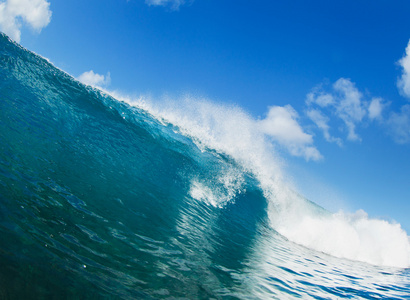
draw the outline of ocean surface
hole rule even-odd
[[[408,234],[397,224],[369,218],[363,210],[352,214],[341,212],[331,213],[299,195],[288,181],[274,146],[258,128],[258,123],[239,107],[217,104],[203,100],[165,101],[161,104],[123,97],[84,85],[43,58],[25,49],[1,33],[0,38],[0,299],[356,299],[410,299],[410,246]]]

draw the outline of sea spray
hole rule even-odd
[[[348,214],[341,211],[330,215],[321,215],[323,216],[305,214],[296,220],[295,218],[289,217],[289,219],[278,226],[277,230],[289,239],[307,247],[339,257],[351,259],[366,262],[371,264],[400,267],[406,267],[410,266],[409,245],[408,237],[405,231],[401,228],[400,224],[393,224],[383,220],[373,219],[369,219],[367,215],[364,211],[359,211],[354,214]]]
[[[190,96],[184,98],[173,101],[169,100],[159,103],[154,103],[142,98],[138,100],[133,100],[126,97],[120,98],[130,104],[148,111],[158,118],[174,125],[180,133],[188,136],[193,139],[201,149],[212,149],[227,154],[240,164],[245,172],[251,172],[257,179],[269,204],[269,215],[273,228],[295,243],[338,257],[361,261],[376,265],[381,265],[399,267],[410,267],[410,243],[406,232],[398,224],[376,219],[370,219],[362,209],[353,215],[342,211],[335,213],[328,212],[300,196],[285,175],[283,164],[276,151],[277,145],[266,135],[267,129],[259,125],[265,121],[255,119],[237,106],[217,104],[205,99],[196,99]],[[201,198],[205,198],[206,187],[199,195],[198,188],[198,183],[194,181],[193,190]],[[208,198],[211,203],[217,203],[213,194],[208,190]]]

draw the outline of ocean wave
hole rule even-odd
[[[179,297],[198,298],[284,298],[350,297],[356,290],[366,297],[404,298],[408,291],[409,276],[406,270],[410,264],[409,238],[399,224],[369,218],[366,213],[331,213],[299,195],[286,174],[283,160],[260,122],[238,106],[218,104],[211,101],[188,96],[174,101],[149,101],[145,99],[132,99],[83,85],[42,58],[28,51],[1,35],[0,40],[0,193],[0,263],[4,267],[0,273],[0,298],[41,298],[58,295],[64,298],[97,298],[114,296],[122,299]]]

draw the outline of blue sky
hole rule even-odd
[[[370,216],[399,221],[406,230],[410,232],[410,48],[410,2],[406,0],[394,1],[301,1],[129,0],[70,0],[0,0],[0,29],[25,47],[49,59],[57,66],[74,76],[90,83],[131,95],[150,95],[154,98],[159,98],[166,94],[173,98],[186,93],[208,98],[216,102],[237,104],[256,119],[267,120],[266,129],[282,150],[290,172],[303,194],[312,200],[334,211],[340,208],[352,211],[363,208]]]

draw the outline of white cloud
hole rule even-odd
[[[313,146],[313,139],[312,135],[305,133],[297,120],[299,118],[298,114],[289,104],[283,107],[279,106],[274,106],[270,107],[267,117],[259,122],[259,125],[262,132],[272,138],[282,146],[284,146],[293,156],[301,156],[308,160],[318,160],[322,158],[322,156],[317,149]]]
[[[391,112],[389,118],[385,121],[393,138],[395,142],[401,144],[410,143],[410,105],[406,104],[401,107],[400,112]],[[410,98],[410,39],[405,50],[405,55],[397,63],[403,68],[401,77],[398,80],[397,84],[399,91],[402,96]]]
[[[410,143],[410,105],[404,105],[399,113],[392,112],[387,122],[394,140],[400,144]]]
[[[178,10],[181,5],[185,4],[186,1],[184,0],[145,0],[145,3],[149,5],[150,6],[166,6],[170,5],[173,10]]]
[[[0,3],[0,30],[8,35],[17,42],[20,42],[22,22],[38,32],[48,25],[51,20],[52,13],[50,9],[50,3],[45,0],[7,0]]]
[[[334,104],[335,101],[333,96],[331,94],[325,93],[321,90],[322,86],[321,85],[315,88],[314,88],[312,92],[307,95],[307,98],[306,103],[309,105],[313,104],[313,103],[318,105],[321,107],[326,107]]]
[[[355,86],[355,84],[350,81],[350,79],[341,78],[335,82],[332,88],[341,96],[338,103],[336,107],[336,112],[339,118],[343,120],[348,130],[348,134],[347,139],[353,141],[361,139],[355,132],[356,123],[361,122],[363,118],[366,114],[366,110],[362,102],[362,95]]]
[[[378,124],[388,129],[388,132],[396,142],[401,144],[410,143],[410,105],[403,105],[398,113],[386,110],[391,103],[379,97],[375,97],[367,100],[350,79],[340,78],[330,88],[325,89],[323,84],[316,86],[311,92],[306,95],[306,114],[323,134],[324,138],[329,142],[334,142],[342,146],[342,139],[330,135],[331,126],[338,126],[339,130],[342,129],[347,130],[347,140],[354,141],[361,141],[360,137],[356,132],[356,128],[363,123],[369,123],[369,121],[377,121]],[[410,39],[405,50],[405,55],[397,62],[402,68],[402,73],[397,83],[401,95],[410,98]],[[343,126],[337,124],[338,120],[343,122]]]
[[[403,58],[398,61],[399,65],[403,68],[401,77],[399,79],[397,84],[400,92],[403,96],[408,97],[410,98],[410,39],[409,42],[406,48],[405,53],[406,53]]]
[[[361,141],[360,137],[356,132],[356,127],[367,117],[374,119],[380,117],[384,106],[382,98],[374,98],[370,103],[364,100],[361,92],[357,89],[355,85],[350,79],[340,78],[333,85],[329,92],[324,92],[322,84],[315,88],[306,96],[306,103],[308,107],[307,114],[310,119],[314,122],[323,133],[326,140],[330,142],[334,142],[341,146],[343,141],[339,138],[330,136],[330,119],[325,115],[331,115],[344,122],[344,129],[347,130],[347,140],[354,141]],[[332,118],[333,123],[335,118]]]
[[[105,76],[93,72],[95,71],[91,70],[90,71],[82,73],[77,79],[83,83],[95,87],[102,87],[110,85],[111,79],[109,71]]]
[[[308,117],[314,122],[319,129],[321,129],[325,138],[328,142],[333,142],[340,146],[344,145],[343,144],[341,139],[339,138],[334,137],[330,135],[330,128],[328,124],[329,120],[329,118],[322,114],[319,110],[315,109],[311,109],[307,111],[307,113]]]
[[[376,119],[380,119],[382,116],[382,112],[384,108],[385,105],[382,98],[373,98],[370,103],[369,107],[368,108],[368,113],[369,117],[371,120]]]

